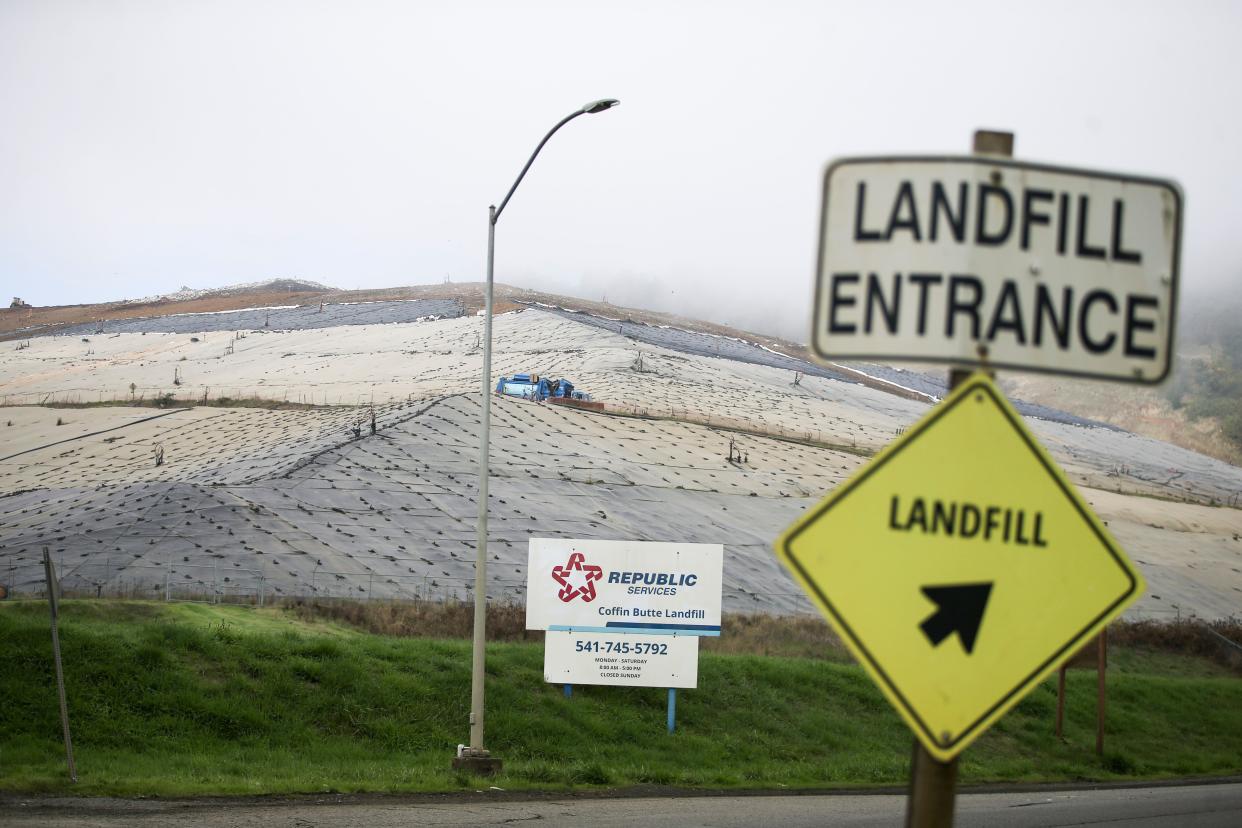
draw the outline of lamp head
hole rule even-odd
[[[592,114],[604,111],[620,104],[620,101],[616,99],[602,99],[585,104],[582,108],[582,112],[588,114]]]

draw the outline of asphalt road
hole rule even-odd
[[[608,828],[695,826],[706,828],[845,826],[900,826],[904,818],[904,795],[816,795],[593,798],[548,798],[536,801],[498,800],[483,794],[476,799],[452,801],[367,797],[352,800],[322,799],[211,801],[162,801],[63,799],[24,800],[9,796],[0,801],[0,826],[51,828],[187,828],[331,828],[349,826],[388,828],[415,826],[493,826],[535,823],[544,828],[587,825]],[[1133,828],[1233,828],[1242,824],[1242,783],[1151,788],[959,794],[956,825],[960,828],[1005,826],[1009,828],[1106,825]]]

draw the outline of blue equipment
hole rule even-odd
[[[539,401],[543,401],[552,398],[561,399],[590,400],[590,395],[575,391],[572,383],[565,379],[550,380],[537,374],[521,373],[508,377],[502,376],[496,385],[495,393]]]

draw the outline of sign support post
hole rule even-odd
[[[71,782],[77,783],[78,779],[74,758],[68,718],[67,704],[58,631],[59,583],[54,572],[54,566],[50,558],[47,546],[42,548],[51,620],[51,632],[60,712],[68,769]]]
[[[676,695],[676,688],[668,688],[668,695],[667,722],[667,729],[670,734],[674,733],[675,727]]]
[[[906,824],[908,828],[937,828],[951,826],[953,822],[958,764],[956,757],[948,762],[937,761],[915,738],[912,761]]]
[[[1106,715],[1106,700],[1107,642],[1107,626],[1097,635],[1094,643],[1095,653],[1095,666],[1097,674],[1097,714],[1095,752],[1097,756],[1103,756]],[[1084,648],[1059,668],[1055,733],[1058,739],[1064,740],[1064,715],[1066,699],[1066,672],[1071,665],[1082,666],[1079,662],[1088,656],[1088,649]]]
[[[1055,726],[1055,735],[1057,739],[1063,740],[1066,687],[1066,680],[1067,664],[1063,663],[1058,670],[1058,689],[1057,706]]]
[[[952,825],[954,812],[958,761],[956,756],[948,762],[940,762],[931,755],[916,738],[914,743],[907,817],[907,828],[935,828]],[[1013,157],[1014,133],[978,129],[974,134],[972,149],[973,153]],[[951,394],[971,373],[968,369],[954,367],[949,370],[948,389]],[[969,446],[962,446],[963,451],[969,451]]]
[[[1096,752],[1097,756],[1103,757],[1104,747],[1104,742],[1106,691],[1107,639],[1107,626],[1098,635],[1097,650],[1097,721]]]

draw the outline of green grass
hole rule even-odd
[[[703,653],[699,689],[679,693],[677,734],[665,733],[665,692],[653,689],[578,687],[571,700],[543,681],[541,644],[504,643],[488,646],[488,746],[506,762],[502,776],[485,783],[449,770],[450,756],[468,732],[469,642],[377,636],[331,622],[299,619],[287,610],[109,601],[68,601],[63,606],[61,633],[81,793],[132,795],[246,794],[333,791],[444,791],[493,784],[507,789],[649,784],[706,787],[822,787],[905,783],[912,736],[857,666],[828,660]],[[1106,757],[1094,757],[1094,672],[1070,671],[1066,743],[1054,739],[1055,684],[1041,686],[963,756],[961,781],[1036,781],[1227,774],[1242,769],[1242,680],[1157,653],[1156,665],[1179,676],[1145,675],[1143,652],[1118,651],[1109,684],[1109,731]],[[67,792],[45,603],[0,605],[0,789],[27,792]]]

